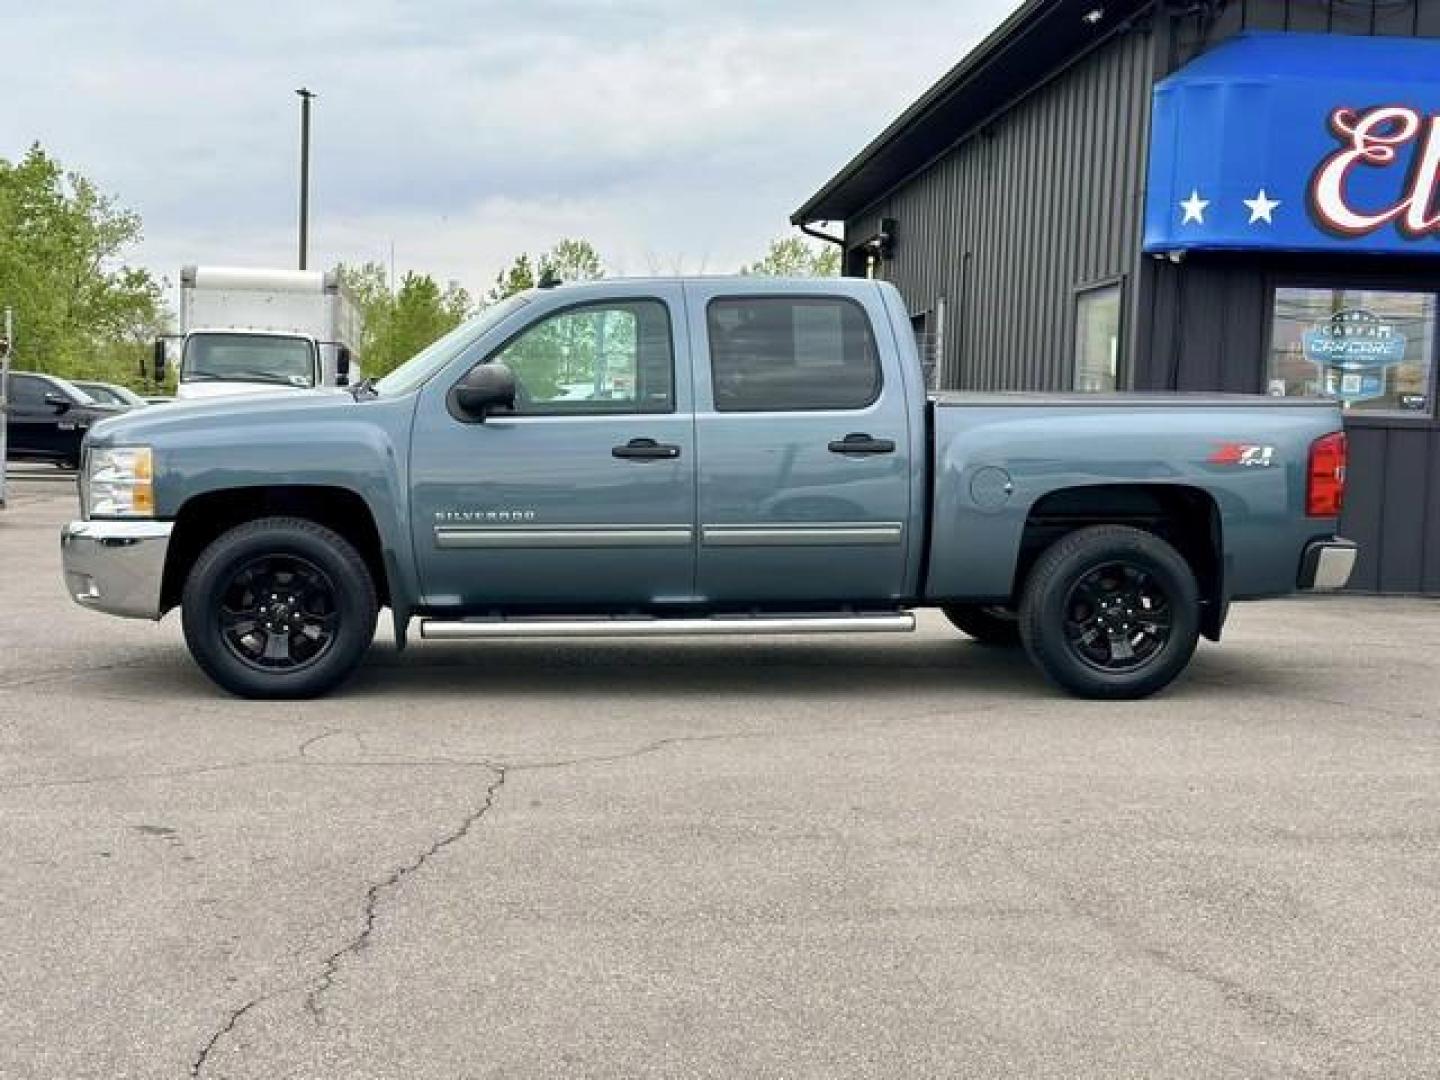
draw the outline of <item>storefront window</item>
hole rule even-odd
[[[1338,399],[1346,410],[1428,415],[1433,409],[1433,369],[1436,329],[1436,298],[1434,294],[1379,290],[1287,287],[1276,289],[1267,377],[1267,392],[1274,396],[1320,396]]]
[[[1087,392],[1103,392],[1116,390],[1120,342],[1121,286],[1117,283],[1086,290],[1078,294],[1075,341],[1075,390]]]

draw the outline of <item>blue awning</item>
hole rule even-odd
[[[1289,33],[1249,33],[1228,40],[1155,85],[1145,215],[1144,250],[1153,253],[1192,250],[1267,250],[1440,255],[1440,40]]]

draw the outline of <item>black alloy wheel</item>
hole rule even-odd
[[[1092,570],[1073,585],[1067,598],[1066,635],[1079,659],[1104,672],[1136,671],[1159,657],[1170,638],[1172,625],[1172,602],[1155,574],[1131,561],[1117,561]]]
[[[1198,643],[1201,603],[1200,590],[1190,564],[1172,545],[1150,531],[1119,525],[1098,525],[1079,529],[1054,542],[1039,558],[1026,579],[1020,611],[1020,633],[1028,654],[1050,681],[1080,697],[1111,700],[1144,698],[1168,685],[1188,664]]]
[[[268,555],[246,562],[235,572],[222,592],[218,613],[220,635],[234,656],[247,665],[261,671],[293,671],[317,662],[333,646],[338,620],[335,589],[328,575],[308,560],[292,555]]]
[[[333,529],[299,517],[271,517],[243,523],[218,536],[200,555],[186,577],[181,600],[182,625],[190,652],[203,671],[223,688],[238,696],[257,699],[303,699],[322,695],[346,680],[362,661],[374,636],[380,599],[369,564],[352,543]]]

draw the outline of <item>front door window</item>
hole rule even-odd
[[[657,301],[641,300],[615,304],[589,305],[560,312],[530,328],[501,349],[492,359],[507,365],[517,377],[516,415],[549,415],[670,412],[674,409],[671,331],[665,305]]]

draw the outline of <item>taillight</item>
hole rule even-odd
[[[1313,441],[1309,454],[1306,510],[1307,516],[1330,518],[1339,516],[1342,509],[1346,476],[1347,442],[1344,432],[1334,432]]]

